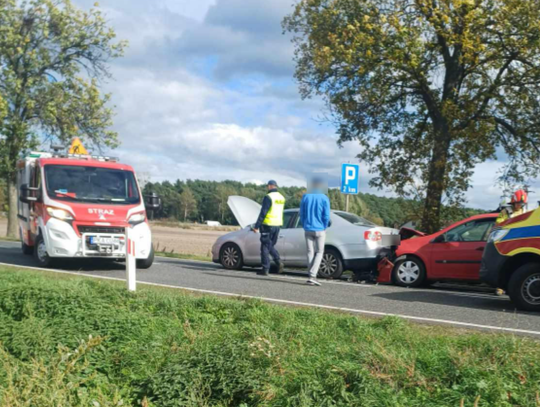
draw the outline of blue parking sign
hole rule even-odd
[[[342,166],[341,189],[342,194],[359,194],[359,164],[343,164]]]

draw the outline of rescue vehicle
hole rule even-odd
[[[540,311],[540,208],[507,220],[498,227],[494,229],[489,238],[483,255],[480,273],[481,280],[491,286],[505,290],[518,309],[529,311]]]
[[[19,193],[18,214],[22,252],[27,255],[33,254],[38,263],[44,267],[49,267],[63,259],[92,258],[125,259],[126,255],[127,229],[131,240],[135,242],[135,254],[137,261],[137,267],[145,269],[151,267],[154,259],[151,230],[148,223],[145,204],[132,166],[119,163],[115,158],[86,155],[39,152],[32,152],[18,163],[18,185]]]

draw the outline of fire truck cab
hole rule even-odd
[[[147,219],[146,210],[139,185],[132,167],[119,163],[113,158],[96,156],[34,152],[18,162],[18,181],[19,195],[18,212],[20,235],[23,253],[29,255],[33,254],[40,265],[48,268],[55,262],[69,258],[95,258],[126,259],[127,228],[134,245],[138,268],[148,268],[152,265],[154,257],[151,232]]]

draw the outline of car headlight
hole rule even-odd
[[[72,215],[67,211],[66,210],[52,207],[47,207],[47,211],[49,215],[50,216],[57,219],[64,221],[70,221],[74,219]]]
[[[129,223],[133,225],[139,224],[145,221],[146,217],[145,213],[143,212],[139,212],[141,213],[136,213],[130,216],[130,217],[128,220]]]
[[[499,241],[505,237],[508,234],[509,230],[510,229],[500,229],[498,230],[494,230],[490,235],[488,239],[488,242],[494,242]]]

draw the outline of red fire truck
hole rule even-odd
[[[135,253],[138,268],[150,268],[154,258],[151,231],[148,224],[145,205],[133,168],[127,165],[116,162],[114,158],[82,155],[34,152],[18,163],[18,185],[20,197],[18,208],[19,227],[23,253],[29,255],[34,254],[36,260],[42,267],[51,267],[53,263],[69,258],[95,258],[126,259],[126,231],[128,227],[130,239],[135,242]]]

